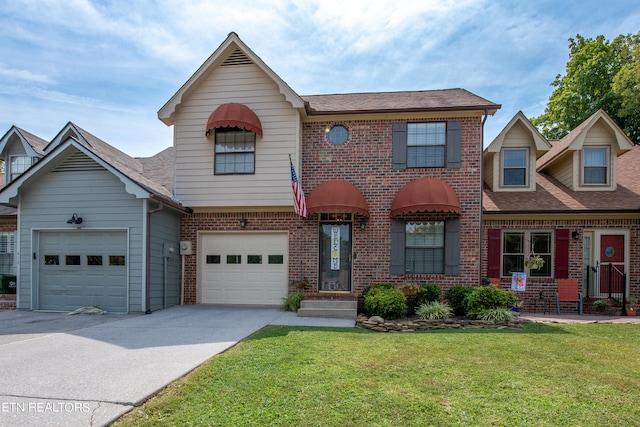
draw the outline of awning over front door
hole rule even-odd
[[[235,127],[255,133],[261,137],[263,134],[261,123],[256,113],[244,104],[236,103],[227,103],[219,106],[210,116],[207,122],[206,131],[206,135],[216,128]]]
[[[307,207],[310,214],[315,213],[324,213],[339,212],[360,214],[364,216],[369,216],[369,210],[368,205],[362,193],[352,184],[343,180],[329,180],[318,185],[311,193],[307,199]]]
[[[391,205],[391,217],[407,213],[430,212],[436,212],[460,214],[460,205],[456,194],[452,188],[446,183],[440,180],[429,177],[425,177],[408,183],[398,191]]]

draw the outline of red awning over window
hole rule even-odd
[[[309,214],[316,213],[330,213],[334,212],[355,213],[365,216],[369,216],[369,210],[367,202],[361,192],[352,184],[346,181],[340,180],[330,180],[318,185],[311,193],[307,199],[307,206]]]
[[[227,103],[219,106],[210,116],[207,122],[206,131],[206,136],[214,129],[228,127],[237,127],[255,133],[261,137],[263,134],[261,123],[257,115],[248,107],[242,104],[236,103]]]
[[[426,177],[408,183],[398,191],[391,205],[391,216],[396,216],[401,214],[423,212],[439,212],[460,214],[460,205],[457,196],[452,188],[444,182],[434,178]]]

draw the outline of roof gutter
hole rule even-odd
[[[151,314],[151,299],[150,295],[151,287],[151,279],[150,275],[151,271],[150,265],[151,257],[151,247],[150,249],[151,241],[150,233],[151,231],[151,215],[155,213],[159,212],[163,210],[164,206],[162,201],[158,201],[158,205],[156,209],[151,210],[147,211],[146,226],[146,273],[145,302],[145,314]]]

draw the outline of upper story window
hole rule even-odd
[[[432,123],[408,123],[407,128],[407,168],[432,167],[444,167],[446,158],[445,154],[446,138],[446,123],[442,122],[436,122]]]
[[[582,181],[584,185],[607,185],[609,182],[609,151],[608,147],[583,147],[582,154],[583,159]]]
[[[13,181],[23,173],[31,166],[35,163],[37,159],[27,156],[10,156],[9,173],[10,181]]]
[[[527,186],[528,170],[528,150],[525,148],[511,148],[502,150],[502,186]]]
[[[392,165],[394,170],[403,170],[407,168],[436,168],[440,167],[453,168],[461,168],[462,122],[455,121],[447,122],[393,123],[393,138]]]
[[[215,159],[214,172],[216,175],[227,174],[255,174],[255,147],[256,133],[236,128],[219,128],[215,130]]]
[[[513,272],[525,272],[524,260],[532,256],[537,255],[541,257],[545,262],[542,268],[538,269],[530,269],[528,273],[530,276],[541,277],[551,277],[552,272],[551,268],[552,264],[552,233],[548,231],[504,231],[502,238],[502,276],[511,276]]]

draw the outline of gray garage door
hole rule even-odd
[[[70,311],[87,306],[97,306],[110,312],[127,312],[127,233],[123,231],[78,231],[76,232],[40,232],[39,237],[39,248],[38,259],[39,275],[38,308],[42,310]]]

